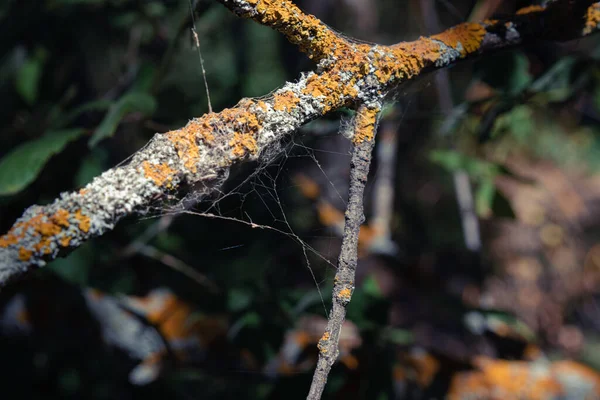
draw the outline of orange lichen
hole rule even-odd
[[[199,157],[199,148],[197,140],[203,140],[207,143],[212,143],[214,140],[213,129],[210,122],[214,119],[214,114],[208,114],[199,119],[194,119],[190,121],[181,129],[170,131],[165,134],[170,141],[175,145],[179,156],[182,160],[185,168],[196,173],[196,167]]]
[[[51,251],[50,243],[52,242],[46,237],[37,242],[33,247],[36,253],[41,254],[49,254]]]
[[[356,94],[355,89],[348,84],[344,85],[341,81],[340,75],[336,73],[329,73],[331,74],[315,75],[311,76],[307,81],[306,87],[303,89],[303,93],[318,98],[324,97],[322,100],[324,106],[322,112],[323,114],[333,109],[338,108],[344,104],[343,99],[345,94],[346,95],[352,96]]]
[[[75,218],[78,222],[78,228],[82,231],[86,233],[88,232],[90,228],[91,222],[90,218],[87,216],[83,215],[81,210],[78,210],[74,215]]]
[[[480,48],[480,46],[486,33],[486,29],[480,23],[464,23],[447,30],[437,35],[432,36],[432,39],[439,40],[448,46],[460,51],[462,57],[475,52]]]
[[[585,26],[583,30],[583,34],[586,35],[590,34],[596,30],[600,24],[600,3],[596,3],[592,5],[587,9],[586,17]]]
[[[70,215],[68,211],[63,209],[59,209],[53,214],[48,216],[43,214],[39,214],[26,221],[16,223],[12,229],[5,235],[0,238],[0,247],[7,247],[12,245],[16,245],[29,234],[36,238],[35,242],[28,247],[19,247],[19,259],[22,261],[29,261],[34,254],[45,255],[50,254],[52,250],[51,244],[62,231],[70,225],[69,220]]]
[[[166,164],[152,164],[145,160],[142,165],[144,171],[144,175],[148,178],[152,180],[158,186],[162,186],[166,181],[170,182],[175,175],[176,175],[177,171],[171,168]]]
[[[326,330],[320,339],[317,345],[318,349],[322,352],[320,353],[326,353],[327,351],[326,347],[328,342],[330,338],[330,333],[327,331]]]
[[[552,398],[565,394],[564,389],[553,370],[542,365],[536,366],[535,363],[512,361],[494,360],[486,358],[481,358],[476,362],[479,370],[470,372],[460,373],[453,378],[449,393],[448,399],[461,399],[471,396],[478,396],[484,398],[498,399],[513,398],[541,399]]]
[[[27,248],[21,247],[19,249],[19,259],[22,261],[26,261],[30,260],[33,254],[34,253],[30,250],[25,249]]]
[[[68,220],[69,216],[69,212],[68,211],[61,208],[57,210],[57,211],[51,218],[56,224],[63,227],[67,227],[70,225]]]
[[[255,6],[258,14],[252,18],[265,25],[273,27],[286,36],[291,43],[299,45],[301,50],[308,53],[309,57],[317,60],[321,58],[326,57],[333,53],[336,47],[345,46],[346,42],[332,31],[317,18],[311,15],[304,14],[298,7],[291,2],[286,0],[260,0],[250,0],[248,3]]]
[[[379,110],[378,108],[371,109],[364,107],[359,110],[355,118],[355,124],[353,141],[355,145],[361,143],[365,141],[371,141],[374,139],[375,127],[377,117]]]
[[[348,301],[351,299],[352,291],[348,288],[344,288],[339,292],[338,297],[344,301]]]
[[[0,248],[6,248],[12,245],[18,244],[19,238],[17,235],[10,233],[13,231],[11,230],[6,234],[1,237],[0,238]]]
[[[258,148],[256,140],[253,135],[237,132],[235,132],[233,137],[230,141],[229,144],[232,148],[233,155],[240,158],[248,154],[256,154]]]
[[[521,15],[528,14],[533,12],[537,12],[544,11],[545,9],[546,8],[540,5],[531,5],[522,8],[516,11],[516,15]]]
[[[277,111],[290,111],[300,102],[300,98],[297,97],[296,94],[291,91],[287,91],[282,93],[278,93],[274,95],[273,105],[273,109]]]
[[[391,47],[394,58],[385,58],[378,60],[376,64],[382,72],[376,75],[380,78],[380,82],[387,82],[392,75],[398,79],[409,78],[419,74],[425,66],[435,63],[440,57],[440,45],[434,41],[428,38],[421,37],[420,39],[412,42],[401,43]]]
[[[72,238],[68,236],[64,236],[59,240],[59,244],[63,247],[68,247]]]

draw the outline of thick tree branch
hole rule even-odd
[[[193,119],[184,128],[157,135],[125,165],[107,171],[78,192],[66,193],[49,205],[29,207],[5,235],[0,237],[0,286],[15,277],[28,272],[77,247],[86,240],[111,230],[126,215],[146,213],[153,202],[174,191],[194,187],[202,197],[217,192],[233,164],[256,159],[268,148],[273,155],[281,138],[292,133],[303,124],[345,105],[378,103],[397,86],[427,70],[444,67],[461,59],[495,49],[519,44],[528,39],[565,40],[588,35],[598,30],[600,23],[600,2],[564,0],[551,3],[546,9],[536,8],[525,10],[508,20],[461,24],[440,34],[390,46],[360,44],[338,36],[313,16],[304,14],[289,1],[261,0],[219,0],[237,13],[279,30],[319,62],[317,72],[304,73],[295,83],[287,83],[267,100],[244,99],[235,107]]]
[[[360,227],[364,221],[363,200],[363,195],[371,162],[371,155],[374,144],[378,114],[380,110],[380,103],[370,105],[361,105],[356,113],[353,126],[354,134],[353,140],[354,144],[351,162],[349,196],[345,214],[345,223],[340,256],[338,260],[338,269],[335,277],[332,297],[333,303],[326,330],[318,344],[319,356],[312,383],[307,399],[312,400],[320,399],[326,383],[329,373],[339,354],[339,339],[341,330],[346,314],[346,306],[350,302],[355,284],[355,274],[358,257],[358,242]]]

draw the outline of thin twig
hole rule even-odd
[[[380,105],[376,104],[371,106],[361,105],[358,110],[353,124],[354,134],[354,145],[351,162],[349,197],[345,214],[345,224],[340,255],[338,261],[338,269],[335,277],[332,298],[333,302],[326,330],[318,344],[319,352],[319,358],[307,399],[312,400],[317,400],[321,398],[329,373],[339,354],[339,339],[341,330],[346,314],[346,307],[351,299],[355,283],[355,274],[358,257],[358,239],[360,227],[364,221],[363,200],[363,194],[371,162],[371,155],[374,145],[374,139]]]
[[[207,81],[205,68],[204,66],[204,62],[201,51],[199,37],[197,33],[194,12],[194,8],[192,4],[192,0],[189,1],[190,10],[192,21],[193,26],[191,30],[194,38],[195,45],[197,49],[204,82],[205,89],[207,97],[208,107],[208,111],[212,114],[213,112],[208,85]]]
[[[181,260],[152,246],[146,245],[142,245],[139,251],[140,254],[158,261],[163,264],[181,273],[206,288],[212,293],[219,293],[220,291],[218,286],[206,276]]]

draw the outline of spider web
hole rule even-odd
[[[341,116],[341,121],[334,123],[322,119],[302,128],[301,131],[318,131],[314,125],[324,121],[326,126],[317,136],[321,139],[330,139],[333,135],[346,144],[346,148],[342,151],[312,147],[297,135],[285,138],[283,142],[263,151],[258,160],[251,167],[255,169],[239,182],[231,187],[229,179],[222,187],[217,189],[217,195],[210,199],[202,198],[204,194],[193,189],[182,198],[175,195],[168,195],[161,203],[154,207],[150,215],[144,218],[177,217],[183,215],[236,222],[251,229],[269,230],[293,241],[301,250],[304,264],[316,288],[327,317],[327,310],[321,289],[323,282],[327,280],[327,273],[337,269],[335,258],[340,249],[331,250],[331,243],[341,239],[333,232],[318,236],[311,236],[305,232],[300,233],[293,220],[288,217],[295,212],[287,209],[285,201],[289,197],[287,190],[294,188],[285,181],[293,167],[289,165],[291,160],[303,159],[309,161],[302,166],[302,171],[310,167],[319,178],[320,190],[338,210],[344,210],[346,205],[350,158],[350,140],[344,140],[341,136],[348,138],[352,119]],[[210,96],[196,29],[192,0],[189,0],[192,19],[192,31],[199,56],[198,67],[202,75],[210,108]],[[309,256],[315,257],[317,261],[325,265],[325,277],[319,278],[316,274]],[[326,253],[318,250],[309,243],[311,239],[330,240]],[[323,162],[329,163],[332,156],[338,157],[333,171],[328,171]],[[412,92],[400,91],[391,95],[392,102]],[[339,36],[353,43],[371,43],[354,39],[336,31]],[[235,208],[226,209],[226,204],[231,204],[232,197],[237,199]],[[257,203],[262,204],[262,209],[250,206],[246,208],[246,203]],[[190,267],[190,272],[179,271],[198,281]],[[243,246],[244,245],[222,247],[221,251]],[[271,97],[272,93],[260,97],[263,99]]]

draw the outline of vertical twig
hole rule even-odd
[[[339,354],[339,339],[342,325],[346,315],[346,306],[350,301],[354,288],[358,254],[357,248],[360,226],[364,222],[363,201],[363,194],[370,166],[378,115],[380,110],[380,104],[370,105],[363,105],[358,108],[353,124],[354,135],[353,139],[354,145],[351,162],[349,197],[345,213],[345,223],[340,255],[338,261],[338,268],[334,281],[334,286],[332,296],[333,302],[326,330],[318,344],[319,358],[307,399],[312,400],[317,400],[321,398],[329,373]]]

